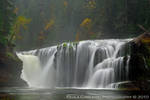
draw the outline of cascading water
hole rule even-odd
[[[128,42],[132,39],[108,39],[110,40],[106,40],[82,41],[78,43],[63,43],[62,45],[41,49],[24,52],[18,53],[19,58],[23,61],[23,67],[22,78],[28,82],[29,86],[34,87],[42,87],[46,88],[59,87],[76,87],[97,88],[112,88],[114,84],[118,82],[127,81],[128,79],[128,72],[129,57],[130,59],[129,53],[129,49]]]

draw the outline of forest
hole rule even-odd
[[[139,91],[150,90],[150,16],[150,0],[0,0],[0,98],[2,89],[8,94],[14,91],[15,88],[15,93],[28,93],[33,92],[41,93],[41,90],[50,96],[51,89],[56,89],[56,94],[59,89],[64,93],[71,93],[76,90],[75,94],[83,88],[83,93],[92,90],[99,95],[104,95],[99,93],[105,91],[102,89],[107,89],[106,94],[116,95],[116,90],[119,90],[117,95],[121,95],[119,91],[127,93],[132,90],[130,93],[137,90]],[[28,99],[18,99],[21,100],[37,100],[39,99],[29,99],[33,96],[25,96],[30,98]],[[139,94],[144,94],[144,92],[139,92]],[[42,94],[38,94],[40,98]],[[69,92],[63,92],[63,90],[67,91]],[[56,100],[61,100],[59,99],[53,99]],[[62,96],[59,97],[62,99]],[[10,92],[8,92],[10,88]]]
[[[0,3],[0,18],[0,43],[8,44],[10,42],[16,45],[16,50],[27,50],[44,47],[58,44],[63,42],[67,42],[71,41],[71,42],[83,40],[99,39],[116,38],[131,38],[135,37],[144,32],[143,28],[148,30],[150,26],[150,0],[1,0]]]

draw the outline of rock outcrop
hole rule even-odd
[[[10,47],[9,48],[4,46],[5,45],[0,44],[0,87],[23,87],[27,86],[27,84],[24,80],[23,81],[20,77],[22,69],[22,61],[19,59],[18,58],[15,53],[14,54]]]
[[[129,67],[130,65],[129,70],[129,77],[130,81],[132,81],[136,84],[133,84],[142,90],[144,90],[149,89],[150,91],[150,86],[148,80],[150,80],[150,33],[145,33],[141,35],[134,39],[130,42],[131,52],[131,57]]]

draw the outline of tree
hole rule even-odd
[[[22,16],[18,16],[12,28],[13,32],[12,33],[9,37],[9,41],[7,42],[11,42],[17,38],[20,38],[20,35],[19,35],[21,28],[26,29],[27,29],[27,23],[28,25],[31,21],[31,19],[27,19],[26,17]]]
[[[13,0],[0,0],[0,6],[1,4],[0,9],[0,43],[4,44],[8,44],[8,36],[12,34],[12,26],[14,22],[15,15],[16,15],[14,11],[14,4]]]

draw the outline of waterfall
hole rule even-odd
[[[41,71],[40,62],[38,58],[39,57],[37,57],[33,55],[24,55],[18,54],[18,56],[23,62],[23,68],[21,78],[22,78],[26,81],[27,81],[29,85],[33,87],[36,86],[36,88],[39,84],[39,78],[37,76],[40,72]]]
[[[96,88],[110,88],[114,86],[111,84],[114,84],[118,82],[128,81],[128,74],[130,54],[128,42],[132,39],[109,39],[107,40],[93,40],[81,41],[77,43],[64,43],[60,45],[46,48],[28,51],[17,53],[18,57],[23,61],[23,65],[22,78],[26,81],[28,82],[29,86],[34,87],[52,88],[55,87],[75,87]]]

